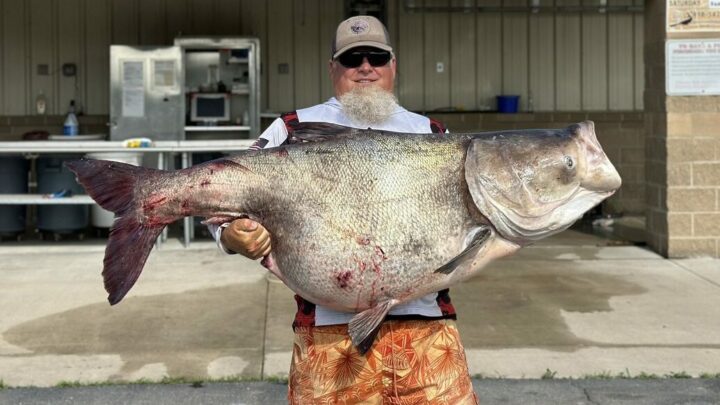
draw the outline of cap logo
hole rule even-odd
[[[359,35],[364,33],[368,28],[368,24],[366,21],[362,20],[355,20],[350,27],[351,31],[355,34]]]

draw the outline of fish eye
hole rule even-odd
[[[571,156],[565,155],[564,158],[564,162],[566,166],[568,169],[572,169],[575,167],[575,163],[573,158]]]

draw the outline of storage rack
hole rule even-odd
[[[155,141],[153,145],[148,147],[132,148],[125,147],[121,141],[28,141],[0,142],[0,154],[21,154],[32,159],[43,154],[68,153],[131,152],[153,153],[157,154],[158,169],[167,169],[170,156],[178,153],[181,158],[181,168],[186,168],[190,166],[190,155],[194,152],[228,152],[245,150],[253,143],[253,139],[245,140],[210,140],[194,141],[190,140],[164,141]],[[88,195],[75,195],[70,197],[56,198],[48,198],[41,194],[0,194],[0,205],[37,205],[70,204],[90,205],[95,203]],[[190,244],[194,232],[192,217],[185,217],[183,221],[183,240],[186,247]],[[160,243],[167,238],[166,229],[159,239]]]

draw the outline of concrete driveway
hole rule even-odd
[[[54,386],[62,382],[83,382],[158,380],[165,378],[254,379],[287,375],[292,340],[291,323],[295,307],[291,291],[254,262],[241,257],[223,255],[211,241],[199,241],[184,249],[172,240],[153,252],[141,277],[124,301],[112,307],[107,304],[100,274],[104,249],[103,242],[24,244],[0,243],[0,380],[6,386]],[[477,277],[452,289],[451,294],[459,315],[459,326],[466,348],[471,374],[488,378],[597,377],[646,374],[699,376],[705,373],[720,374],[720,259],[667,260],[641,247],[622,245],[574,231],[568,231],[492,265]]]

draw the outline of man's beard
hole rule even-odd
[[[342,105],[345,112],[352,122],[358,125],[373,125],[385,122],[392,114],[396,110],[398,103],[393,93],[376,86],[359,86],[339,97],[339,101]]]

